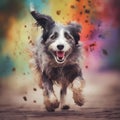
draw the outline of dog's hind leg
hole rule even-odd
[[[85,101],[84,100],[84,96],[83,98],[82,92],[85,85],[85,81],[79,76],[80,77],[76,77],[72,84],[73,97],[74,101],[77,105],[82,106],[83,105]]]
[[[66,102],[66,98],[67,90],[67,86],[62,86],[60,93],[60,97],[61,105],[61,109],[66,110],[64,109],[69,109],[70,108],[68,104]]]
[[[43,75],[43,88],[44,102],[45,106],[48,112],[49,111],[53,111],[57,108],[59,107],[59,101],[58,101],[53,89],[53,84],[51,80],[49,79],[48,78],[44,72]]]

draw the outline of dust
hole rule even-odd
[[[86,81],[86,85],[83,91],[83,94],[85,98],[85,105],[82,107],[115,107],[119,105],[118,100],[120,100],[119,94],[120,90],[120,84],[119,82],[120,76],[119,72],[113,71],[101,73],[91,73],[87,71],[86,72],[84,75],[84,77]],[[8,81],[12,84],[8,84],[8,82],[4,81],[1,82],[0,87],[1,91],[0,94],[1,98],[0,101],[0,105],[6,105],[18,106],[22,106],[26,108],[31,108],[38,107],[42,109],[40,110],[44,109],[43,100],[43,95],[42,91],[34,81],[35,80],[25,78],[25,76],[22,81],[22,76],[20,79],[12,80]],[[72,98],[72,92],[70,88],[68,88],[67,95],[67,101],[71,108],[75,109],[79,109],[80,108],[76,105],[75,104]],[[54,88],[58,99],[60,100],[60,87],[56,85],[55,84]],[[20,80],[21,78],[21,82]]]

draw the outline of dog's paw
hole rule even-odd
[[[83,96],[82,93],[83,89],[85,86],[85,81],[84,80],[80,80],[80,79],[78,76],[73,82],[72,86],[73,96],[74,101],[77,105],[82,106],[83,105],[85,101]]]
[[[46,110],[50,112],[56,111],[54,110],[59,107],[59,103],[57,99],[55,102],[54,100],[54,103],[49,102],[51,101],[47,101],[47,103],[45,103]]]
[[[62,105],[61,108],[62,110],[66,110],[70,109],[70,106],[68,105]]]
[[[79,89],[74,89],[73,92],[73,98],[75,103],[80,106],[84,105],[85,101],[83,95],[82,96],[82,91]]]
[[[46,97],[44,101],[45,107],[47,111],[51,112],[55,111],[55,109],[59,107],[59,102],[56,97],[52,95],[52,96],[49,97],[51,98],[47,97]]]

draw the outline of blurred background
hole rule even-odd
[[[65,24],[71,21],[76,21],[82,25],[81,40],[83,47],[85,51],[85,63],[83,69],[84,78],[86,79],[86,87],[84,91],[85,96],[87,101],[85,106],[92,106],[97,100],[95,106],[103,107],[110,106],[119,106],[119,102],[120,80],[120,14],[120,0],[11,0],[2,0],[0,3],[0,105],[13,105],[34,106],[43,102],[42,93],[39,89],[34,80],[33,74],[29,67],[29,62],[30,58],[27,50],[31,44],[33,47],[37,37],[41,34],[41,28],[34,25],[35,21],[32,17],[29,10],[29,6],[31,2],[34,4],[36,10],[43,14],[49,15],[56,21]],[[68,92],[68,100],[70,104],[74,101],[70,100],[73,94],[72,93]],[[107,97],[110,101],[105,100],[106,96],[110,96]],[[103,100],[104,102],[99,101]]]

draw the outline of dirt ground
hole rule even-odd
[[[84,90],[84,94],[85,98],[86,101],[84,106],[80,107],[74,104],[73,100],[72,99],[72,94],[70,90],[68,90],[68,100],[67,100],[71,107],[71,109],[66,111],[59,108],[54,112],[47,112],[44,108],[42,94],[40,90],[35,86],[30,85],[26,88],[22,87],[22,91],[18,92],[13,91],[16,89],[11,90],[7,90],[7,93],[5,90],[1,92],[0,99],[0,120],[51,120],[77,120],[75,119],[84,120],[120,120],[120,84],[119,86],[120,80],[120,73],[118,72],[111,72],[107,73],[103,73],[94,75],[91,74],[86,76],[86,86]],[[55,94],[59,94],[59,88],[55,88],[57,93]],[[27,98],[25,100],[24,96],[25,97]],[[59,97],[59,95],[58,95],[58,99]]]

